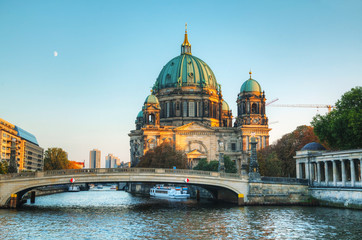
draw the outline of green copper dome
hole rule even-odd
[[[154,95],[152,94],[148,96],[145,100],[144,104],[159,104],[158,98]]]
[[[226,101],[223,101],[222,104],[222,111],[229,111],[229,106]]]
[[[259,83],[255,80],[250,78],[251,79],[249,79],[242,84],[240,91],[241,93],[245,91],[246,92],[260,92],[262,91]]]
[[[159,90],[164,88],[175,87],[193,86],[202,87],[207,87],[217,89],[217,82],[213,72],[210,68],[205,62],[198,58],[189,54],[183,54],[176,57],[171,60],[165,65],[160,73],[154,86],[154,90]]]
[[[143,111],[140,111],[137,116],[137,118],[143,118]]]

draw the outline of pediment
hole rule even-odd
[[[191,123],[175,128],[175,131],[206,131],[210,132],[215,130],[210,127],[205,125],[197,122],[191,122]]]
[[[202,156],[206,155],[204,154],[206,153],[203,153],[196,149],[192,150],[191,152],[187,153],[188,158],[196,158]]]

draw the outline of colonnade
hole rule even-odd
[[[322,159],[318,159],[318,157],[309,157],[304,161],[297,161],[296,168],[297,178],[302,178],[309,179],[313,186],[323,186],[346,187],[362,187],[362,158],[348,158]]]

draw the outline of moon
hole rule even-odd
[[[56,51],[54,51],[54,57],[57,57],[58,56],[58,52]]]

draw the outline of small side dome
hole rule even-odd
[[[223,101],[222,104],[222,111],[229,111],[229,106],[226,101]]]
[[[143,118],[143,111],[140,111],[137,116],[137,118]]]
[[[159,104],[158,98],[154,95],[152,94],[148,96],[145,100],[144,104]]]
[[[260,84],[255,80],[250,78],[251,79],[249,79],[242,84],[240,91],[241,93],[244,92],[260,92],[262,91],[261,88]]]
[[[324,146],[319,143],[313,142],[306,144],[301,150],[301,151],[308,150],[313,151],[317,151],[326,150]]]

